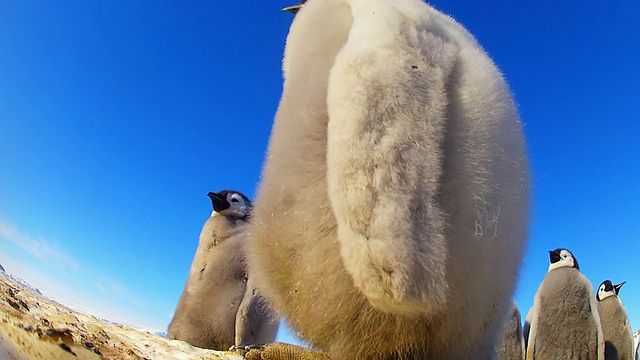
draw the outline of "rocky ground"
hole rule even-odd
[[[74,311],[18,284],[0,272],[0,360],[10,359],[14,360],[111,359],[159,360],[178,359],[184,360],[199,359],[227,359],[240,360],[244,358],[235,353],[200,349],[193,347],[181,341],[171,340],[103,320]]]

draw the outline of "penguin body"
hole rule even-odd
[[[245,249],[248,238],[249,223],[252,204],[246,196],[236,191],[225,190],[220,192],[208,194],[212,201],[214,210],[205,223],[201,232],[199,243],[186,284],[169,327],[169,338],[183,340],[197,347],[221,350],[228,350],[231,346],[269,342],[274,340],[277,330],[277,319],[253,285],[253,279],[247,274]]]
[[[557,249],[550,252],[550,264],[548,272],[535,295],[533,308],[527,317],[530,329],[525,331],[528,335],[526,359],[531,360],[556,359],[604,359],[604,346],[601,326],[592,285],[588,280],[579,270],[579,264],[571,252],[565,249]]]
[[[266,296],[302,339],[337,359],[370,358],[441,358],[472,359],[493,357],[519,271],[528,225],[529,175],[521,124],[509,91],[499,71],[470,34],[455,21],[418,0],[308,0],[297,13],[288,36],[283,65],[285,79],[255,207],[249,264]]]
[[[497,360],[523,360],[525,355],[525,348],[521,320],[521,315],[515,301],[512,304],[511,312],[504,325],[502,336],[498,346],[497,355]]]
[[[634,345],[633,334],[625,307],[618,296],[619,290],[624,283],[613,285],[610,280],[605,280],[599,287],[598,292],[596,297],[598,301],[598,309],[604,338],[605,350],[605,360],[634,360]]]

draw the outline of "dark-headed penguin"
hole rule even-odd
[[[603,332],[605,348],[605,360],[634,360],[634,346],[633,333],[626,310],[618,294],[625,282],[614,285],[610,280],[606,280],[600,284],[596,297],[601,324]]]
[[[550,261],[548,272],[539,287],[534,299],[534,304],[527,317],[527,323],[525,327],[525,336],[528,332],[527,351],[526,360],[586,359],[599,360],[604,360],[604,345],[602,331],[593,287],[587,278],[580,272],[578,261],[570,251],[560,248],[549,252]]]
[[[210,191],[208,195],[212,202],[213,210],[202,229],[199,242],[186,285],[181,296],[172,321],[169,326],[169,338],[185,341],[197,347],[221,350],[226,350],[233,346],[271,342],[275,339],[279,321],[254,285],[254,279],[247,272],[245,248],[248,240],[252,207],[251,201],[243,194],[237,191],[224,190],[216,193]]]

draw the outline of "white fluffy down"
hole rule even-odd
[[[306,341],[339,357],[380,357],[382,353],[414,352],[415,356],[442,358],[490,357],[511,301],[527,236],[529,208],[529,173],[522,126],[509,90],[496,66],[468,32],[454,20],[418,0],[309,0],[295,17],[288,36],[283,65],[285,80],[256,202],[250,265],[269,299]],[[444,347],[454,339],[458,347]]]

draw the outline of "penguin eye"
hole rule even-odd
[[[231,201],[232,202],[236,203],[240,201],[236,198],[232,198]]]

